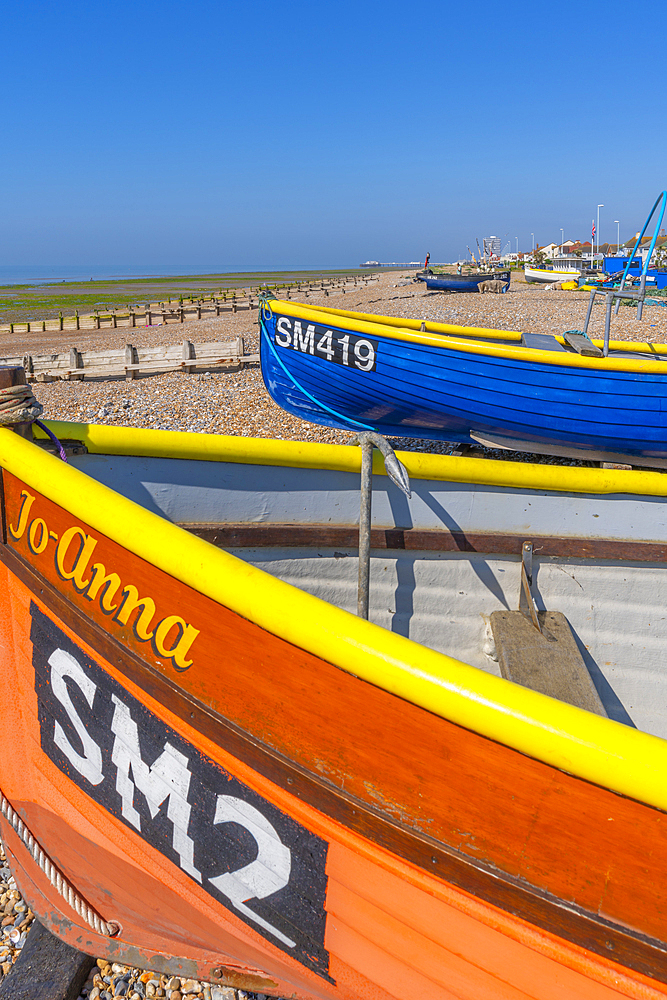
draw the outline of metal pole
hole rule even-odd
[[[603,354],[606,358],[609,353],[610,329],[613,299],[613,291],[609,291],[606,296],[606,314],[605,319],[604,342]]]
[[[642,273],[640,280],[640,294],[638,299],[637,312],[637,319],[641,321],[642,315],[645,292],[646,274]]]
[[[360,505],[359,535],[358,578],[358,590],[357,615],[367,620],[369,612],[370,541],[371,522],[373,442],[364,435],[360,442],[362,451]]]
[[[596,231],[597,241],[598,252],[599,254],[600,241],[599,224],[600,214],[599,209],[605,205],[601,204],[597,206],[597,227]]]
[[[588,328],[591,316],[594,301],[596,293],[596,291],[592,289],[585,322],[583,331],[586,336],[587,334]]]
[[[617,224],[617,256],[621,255],[620,254],[620,221],[618,220],[614,220],[615,224]]]
[[[562,255],[564,251],[563,252],[564,234],[564,230],[561,226],[560,230],[561,232],[561,246],[560,250]]]
[[[409,477],[407,471],[395,454],[388,441],[380,435],[370,430],[358,434],[356,441],[362,448],[360,497],[359,544],[358,589],[357,615],[368,620],[369,610],[369,587],[370,565],[371,530],[372,476],[373,452],[374,447],[378,448],[384,459],[385,471],[391,482],[403,492],[409,500],[411,496]]]

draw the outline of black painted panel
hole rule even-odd
[[[152,713],[79,649],[53,622],[33,604],[31,635],[42,749],[57,767],[98,803],[130,827],[248,925],[309,968],[328,980],[328,954],[324,947],[327,843],[209,759]]]

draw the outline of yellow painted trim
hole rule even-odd
[[[219,549],[141,507],[4,428],[0,430],[0,465],[69,512],[74,520],[80,520],[183,583],[291,643],[407,701],[562,770],[667,811],[667,742],[498,678],[358,618],[300,590]]]
[[[344,325],[346,329],[369,336],[405,341],[485,356],[495,360],[504,358],[518,361],[554,365],[576,369],[667,375],[667,369],[662,362],[645,361],[610,357],[604,358],[592,358],[574,354],[547,351],[520,346],[478,343],[474,341],[447,336],[442,333],[416,332],[412,329],[401,328],[397,329],[391,324],[385,324],[385,317],[376,317],[371,321],[354,318],[355,314],[347,314]],[[283,314],[315,322],[326,323],[329,315],[325,311],[289,301],[271,300],[271,308]],[[481,337],[487,335],[481,328],[451,327],[452,332]],[[639,346],[632,342],[622,342],[614,341],[614,349],[637,350]],[[666,353],[666,349],[658,350],[658,345],[650,345],[656,354]],[[593,341],[599,345],[602,341]],[[559,335],[559,342],[564,342]]]
[[[49,420],[44,422],[58,438],[80,440],[92,454],[127,455],[322,469],[358,473],[360,469],[360,448],[350,446],[152,430]],[[470,483],[500,487],[594,494],[630,494],[652,496],[667,496],[667,475],[659,472],[632,470],[608,470],[560,465],[457,457],[399,450],[397,454],[412,479]],[[381,474],[385,471],[381,455],[374,453],[374,473]],[[45,433],[35,426],[34,433],[37,438],[46,439]]]
[[[420,332],[423,321],[426,327],[426,332],[447,335],[455,334],[471,337],[481,337],[487,339],[498,339],[516,341],[520,341],[522,336],[521,331],[514,331],[464,326],[440,323],[428,320],[418,320],[349,311],[319,305],[313,308],[317,311],[346,318],[362,320],[375,323],[380,322],[384,325]]]

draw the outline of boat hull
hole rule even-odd
[[[581,271],[575,268],[569,269],[550,270],[544,269],[525,267],[524,272],[524,278],[527,283],[550,283],[564,281],[576,280],[581,276]]]
[[[465,275],[418,275],[419,279],[425,282],[428,290],[443,291],[472,292],[478,291],[477,287],[479,283],[490,280],[499,280],[507,283],[508,288],[511,280],[511,270]]]
[[[0,744],[2,790],[36,839],[76,890],[106,919],[121,924],[115,939],[98,935],[64,902],[4,819],[1,826],[12,867],[25,897],[53,932],[91,953],[254,991],[306,998],[495,998],[661,996],[666,995],[667,853],[662,811],[584,780],[391,693],[318,655],[208,595],[209,582],[231,575],[236,591],[252,578],[259,608],[287,598],[296,619],[318,618],[296,589],[260,581],[256,571],[149,512],[152,500],[133,510],[137,536],[154,531],[159,553],[173,548],[179,538],[203,574],[184,581],[123,545],[113,535],[134,507],[126,502],[99,514],[108,490],[67,469],[73,511],[60,505],[26,477],[3,473],[6,539],[0,546],[1,695],[12,740]],[[384,641],[385,631],[362,623],[368,647]],[[339,612],[336,621],[352,635],[356,620]],[[64,475],[50,458],[45,483]],[[201,480],[189,475],[189,488],[201,492]],[[217,479],[235,485],[222,466]]]
[[[445,338],[386,335],[381,323],[358,327],[343,317],[310,311],[302,320],[283,302],[262,316],[261,360],[265,385],[277,404],[295,415],[313,422],[346,429],[371,429],[390,436],[469,442],[477,435],[489,434],[532,442],[657,457],[667,456],[667,415],[662,408],[667,390],[667,376],[659,373],[638,376],[633,372],[550,363],[550,352],[531,352],[502,353],[450,346]],[[331,350],[331,357],[318,348],[318,343]]]

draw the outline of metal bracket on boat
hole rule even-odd
[[[370,550],[371,534],[372,470],[373,447],[377,447],[383,455],[386,473],[391,480],[409,499],[411,495],[409,477],[406,469],[396,456],[389,442],[382,436],[374,432],[360,432],[352,443],[358,443],[362,450],[359,533],[359,565],[357,615],[368,620],[369,602]]]
[[[532,567],[533,549],[533,543],[530,541],[525,541],[522,546],[522,556],[520,586],[519,603],[519,610],[526,618],[530,620],[537,630],[542,634],[542,631],[532,593],[533,571]]]

